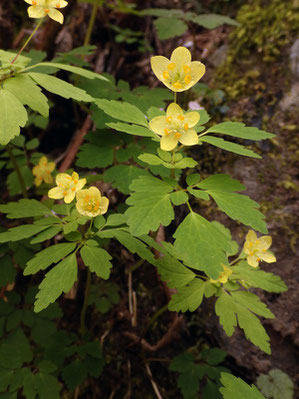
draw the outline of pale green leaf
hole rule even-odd
[[[31,73],[27,73],[34,81],[48,91],[63,97],[67,99],[71,98],[78,101],[90,102],[94,99],[83,90],[74,86],[71,84],[53,76],[34,72],[29,72]]]
[[[104,181],[109,183],[115,188],[121,192],[129,195],[130,191],[129,187],[134,179],[136,179],[140,176],[150,176],[149,172],[136,166],[132,165],[117,165],[112,167],[105,171],[104,177]]]
[[[103,76],[97,73],[81,68],[65,64],[58,63],[52,62],[41,62],[43,63],[35,64],[34,67],[43,66],[48,66],[68,71],[81,76],[85,77],[89,79],[98,79],[103,80],[108,82],[110,81]]]
[[[41,231],[46,229],[47,227],[48,226],[43,226],[31,224],[27,224],[29,225],[23,225],[13,228],[9,229],[7,232],[1,233],[0,234],[0,243],[3,243],[13,241],[18,241],[33,236]]]
[[[220,381],[224,385],[218,390],[222,393],[223,399],[266,399],[258,390],[255,385],[251,385],[251,386],[246,383],[241,379],[234,376],[228,373],[222,372]]]
[[[50,239],[58,234],[62,229],[62,225],[58,226],[52,226],[41,232],[37,234],[35,238],[33,238],[30,242],[30,244],[34,244],[38,243],[43,242]]]
[[[236,315],[234,309],[234,303],[231,296],[223,292],[221,296],[217,299],[215,306],[215,311],[219,318],[219,321],[223,328],[226,334],[230,337],[233,333],[237,324],[237,320]]]
[[[125,214],[128,219],[128,224],[132,233],[137,236],[147,234],[150,230],[155,231],[159,228],[160,224],[164,226],[168,226],[174,218],[174,212],[170,201],[170,197],[169,193],[173,191],[173,187],[166,183],[156,178],[149,176],[142,176],[133,181],[129,188],[135,192],[127,199],[126,203],[130,206]]]
[[[294,391],[294,385],[292,381],[288,375],[279,369],[272,369],[268,375],[262,374],[258,376],[257,381],[257,385],[266,398],[281,399],[293,399]]]
[[[210,198],[208,194],[204,191],[195,189],[190,187],[187,187],[187,191],[192,195],[197,198],[199,198],[205,200],[209,200]]]
[[[107,126],[115,130],[126,133],[132,135],[140,136],[145,137],[156,137],[152,131],[145,127],[134,124],[132,125],[120,122],[115,123],[111,122],[110,123],[106,123],[106,127]]]
[[[183,191],[177,191],[170,194],[170,196],[171,202],[176,206],[182,205],[188,201],[189,197],[187,193]]]
[[[228,256],[232,256],[237,254],[239,250],[239,246],[237,242],[233,240],[232,239],[231,235],[230,230],[220,223],[216,221],[212,221],[212,224],[221,232],[226,236],[229,242],[229,246],[230,246],[229,250],[227,253]]]
[[[162,280],[167,282],[167,285],[171,288],[180,288],[185,286],[193,280],[196,276],[192,271],[176,259],[167,254],[161,257],[156,260],[157,268],[158,266],[158,271],[161,276]]]
[[[138,157],[141,161],[150,165],[160,165],[162,164],[162,160],[157,156],[153,154],[147,153],[145,153],[138,156]]]
[[[158,36],[161,40],[163,40],[175,37],[180,36],[185,33],[188,28],[187,24],[183,21],[180,19],[172,17],[168,18],[160,17],[158,19],[154,21],[154,24],[157,30]]]
[[[190,212],[179,226],[173,236],[176,239],[174,245],[176,251],[183,259],[186,264],[195,269],[202,270],[210,277],[214,279],[218,278],[220,272],[223,270],[221,264],[228,264],[227,258],[224,252],[228,250],[229,246],[228,239],[208,221],[197,213]]]
[[[100,108],[107,114],[112,117],[121,121],[135,124],[143,126],[147,128],[148,124],[145,116],[142,111],[141,111],[135,106],[131,104],[125,102],[121,102],[113,100],[100,99],[96,99],[95,104]]]
[[[266,318],[272,318],[276,317],[273,314],[267,307],[264,303],[260,301],[260,298],[256,295],[248,291],[233,291],[230,293],[234,301],[253,312],[257,314]]]
[[[55,266],[46,274],[44,279],[39,286],[39,291],[36,297],[37,298],[34,307],[35,312],[39,312],[47,307],[51,303],[55,301],[63,292],[68,293],[77,279],[77,262],[75,254],[71,254],[65,258],[59,263]]]
[[[187,285],[187,286],[179,288],[177,293],[172,296],[168,306],[169,310],[178,312],[180,311],[185,312],[188,310],[193,312],[199,307],[202,302],[203,298],[205,284],[203,280],[196,278]]]
[[[4,89],[10,91],[23,105],[27,105],[33,110],[39,112],[42,116],[47,118],[49,115],[49,109],[48,100],[46,96],[42,93],[40,88],[30,77],[25,75],[20,74],[13,77],[5,80],[3,85]]]
[[[95,272],[97,276],[102,278],[106,281],[110,275],[110,269],[113,267],[110,261],[112,258],[107,251],[101,248],[97,247],[91,247],[86,245],[82,247],[80,253],[84,264],[90,268],[91,272]]]
[[[199,141],[208,143],[214,146],[225,150],[231,152],[241,155],[259,159],[262,157],[251,150],[246,148],[242,145],[230,142],[225,140],[221,138],[210,136],[204,136],[199,138]]]
[[[225,24],[237,26],[240,24],[238,22],[228,17],[228,16],[216,14],[199,14],[201,15],[197,15],[191,19],[192,22],[204,27],[208,29],[213,29],[224,24]]]
[[[186,180],[187,185],[190,186],[191,186],[195,185],[199,183],[201,179],[200,174],[196,173],[192,173],[192,174],[187,175]]]
[[[8,90],[0,89],[0,145],[6,145],[10,141],[16,136],[20,134],[20,127],[24,127],[28,119],[26,110],[20,101]]]
[[[230,122],[224,122],[213,126],[207,130],[207,133],[218,133],[249,140],[255,141],[259,141],[261,140],[275,137],[275,135],[271,133],[266,132],[255,127],[248,127],[243,123],[238,122],[234,122],[228,121]]]
[[[105,226],[119,226],[125,224],[126,224],[126,218],[124,214],[110,214],[107,219],[107,221]]]
[[[189,157],[185,157],[180,161],[175,164],[175,168],[180,169],[190,168],[194,168],[197,164],[197,162],[193,159]]]

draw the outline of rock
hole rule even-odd
[[[282,111],[286,111],[291,109],[292,108],[294,109],[299,108],[299,81],[293,84],[290,91],[284,95],[284,96],[280,102],[279,105]]]
[[[217,67],[221,64],[226,60],[228,49],[228,45],[226,44],[224,44],[217,49],[209,56],[209,60],[212,65],[216,67]]]

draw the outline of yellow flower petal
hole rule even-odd
[[[199,122],[200,118],[200,114],[197,112],[195,111],[191,111],[193,112],[188,112],[184,115],[185,119],[185,122],[188,123],[190,129],[191,128],[193,127]]]
[[[109,199],[105,196],[101,198],[100,205],[100,214],[102,215],[106,213],[108,209],[109,203]]]
[[[151,58],[151,67],[154,73],[159,80],[161,80],[163,77],[163,72],[166,70],[169,63],[169,61],[166,57],[162,56],[155,56]]]
[[[167,117],[171,116],[172,117],[177,117],[179,115],[183,114],[183,111],[179,105],[173,102],[174,103],[169,104],[168,109],[167,107],[166,113]]]
[[[47,171],[51,173],[55,168],[56,166],[55,162],[49,162],[47,165],[46,170],[47,168]]]
[[[56,183],[57,185],[61,185],[70,184],[71,180],[71,178],[68,174],[64,173],[59,173],[56,177]]]
[[[165,151],[170,151],[174,149],[177,146],[178,140],[173,133],[171,133],[173,134],[165,135],[161,138],[160,145],[161,149]]]
[[[259,238],[259,243],[258,248],[261,250],[267,250],[272,244],[272,237],[270,236],[263,236]]]
[[[152,131],[159,135],[164,135],[164,129],[168,127],[168,125],[166,121],[166,117],[164,116],[159,116],[154,118],[149,122],[149,126]]]
[[[191,87],[199,81],[205,73],[206,70],[205,65],[198,61],[193,61],[192,63],[191,61],[190,67],[191,71],[190,74],[192,78],[191,83],[192,81],[192,85]]]
[[[246,236],[246,241],[253,242],[251,241],[256,241],[257,239],[256,233],[252,230],[249,230],[249,231]]]
[[[54,199],[60,199],[64,197],[63,193],[64,189],[60,187],[55,187],[51,189],[50,189],[48,193],[48,197]]]
[[[276,262],[276,257],[269,251],[265,251],[267,252],[258,252],[257,254],[261,260],[266,261],[264,262],[271,263]]]
[[[41,176],[37,176],[34,180],[34,183],[37,187],[41,185],[42,181],[42,177]]]
[[[64,18],[63,14],[61,12],[54,8],[50,8],[50,10],[48,14],[49,17],[54,20],[60,23],[61,24],[63,24]]]
[[[86,178],[82,178],[84,179],[80,179],[77,184],[76,187],[76,192],[82,189],[83,187],[86,183]]]
[[[196,131],[193,129],[189,129],[183,133],[179,139],[179,142],[184,145],[189,146],[198,144],[198,137]]]
[[[69,203],[73,201],[75,197],[75,192],[74,192],[71,190],[67,190],[67,194],[64,197],[64,201],[65,203]]]
[[[248,256],[247,257],[247,263],[251,266],[253,267],[257,267],[259,263],[257,259],[257,256],[253,255],[252,256],[250,255]]]
[[[176,64],[177,69],[183,69],[184,65],[189,65],[191,62],[191,54],[189,50],[185,47],[181,47],[183,46],[176,48],[172,53],[170,59],[170,61]]]
[[[49,184],[53,183],[53,179],[54,180],[51,174],[46,174],[45,173],[44,178],[45,183]]]
[[[39,5],[34,5],[36,6],[30,6],[27,10],[28,14],[30,18],[41,18],[45,17],[44,7]]]

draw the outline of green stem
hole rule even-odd
[[[8,146],[7,144],[6,149],[9,155],[11,161],[13,165],[19,181],[22,193],[24,198],[28,198],[28,194],[27,192],[25,183],[18,164],[14,155],[9,145]]]
[[[35,28],[31,34],[22,47],[14,58],[11,62],[11,64],[12,64],[16,61],[19,56],[23,51],[30,41],[40,26],[43,20],[44,19],[40,19],[40,20]]]
[[[94,1],[92,10],[88,26],[85,37],[84,42],[84,46],[88,45],[90,42],[91,36],[95,21],[98,5],[97,1]]]
[[[81,312],[80,317],[80,334],[82,338],[84,336],[86,331],[85,322],[85,316],[88,304],[89,293],[90,289],[91,277],[91,272],[89,268],[87,270],[87,276],[85,290],[84,301]]]
[[[144,333],[144,336],[148,330],[149,330],[151,326],[155,321],[158,317],[166,311],[168,310],[168,304],[165,305],[161,308],[153,315],[148,324]]]
[[[174,92],[174,102],[177,103],[177,92]]]
[[[91,219],[89,227],[87,233],[88,236],[91,236],[92,231],[92,227],[94,219]]]
[[[186,203],[188,207],[190,212],[194,212],[193,211],[189,202],[188,200]]]
[[[140,259],[137,263],[129,268],[126,272],[128,274],[133,272],[139,268],[145,261],[144,259]]]

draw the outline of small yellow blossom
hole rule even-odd
[[[42,18],[48,15],[52,19],[62,24],[64,19],[63,15],[58,9],[66,7],[68,5],[67,1],[63,0],[23,0],[27,3],[31,5],[28,9],[28,14],[30,18]]]
[[[197,83],[205,73],[205,65],[198,61],[191,61],[191,53],[186,47],[178,47],[171,54],[170,60],[163,56],[155,56],[151,58],[151,66],[154,73],[159,80],[163,82],[165,86],[166,86],[174,92],[181,92],[189,89]]]
[[[48,193],[49,198],[58,199],[63,198],[65,203],[69,203],[73,201],[77,192],[82,189],[86,182],[85,178],[79,180],[79,175],[74,171],[71,176],[65,173],[61,173],[56,176],[56,181],[57,187],[51,189]]]
[[[244,252],[247,256],[247,262],[250,266],[254,267],[258,267],[260,260],[270,263],[276,262],[275,256],[269,251],[267,251],[272,244],[272,240],[271,236],[263,236],[258,239],[254,231],[250,229],[246,236],[246,240],[244,244]]]
[[[32,170],[33,175],[36,176],[34,182],[35,185],[38,186],[44,181],[46,183],[50,184],[53,182],[53,178],[51,174],[55,168],[55,163],[53,162],[48,162],[48,158],[44,156],[40,158],[38,165],[34,166]]]
[[[215,284],[220,283],[224,284],[227,283],[229,277],[232,273],[232,270],[228,267],[223,264],[222,265],[224,271],[220,273],[218,279],[215,280],[211,279],[210,278],[210,282]]]
[[[76,197],[77,201],[76,205],[77,211],[81,214],[85,216],[91,217],[95,217],[106,213],[108,208],[109,203],[109,199],[106,197],[102,197],[100,191],[95,187],[90,187],[89,189],[85,189],[77,192]]]
[[[175,103],[171,103],[166,110],[166,116],[159,116],[152,119],[149,124],[151,130],[162,137],[160,143],[161,149],[165,151],[171,151],[177,146],[178,142],[187,146],[198,144],[198,137],[196,132],[193,128],[198,122],[200,118],[199,113],[195,111],[186,113],[184,113],[180,106]]]

